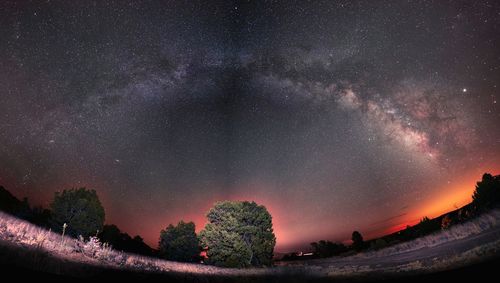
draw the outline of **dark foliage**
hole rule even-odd
[[[355,230],[352,234],[351,241],[352,239],[352,248],[357,251],[363,250],[365,247],[365,243],[362,236],[360,232],[356,231]]]
[[[497,176],[493,176],[489,173],[485,173],[482,177],[481,181],[477,183],[475,190],[472,197],[474,206],[475,206],[480,210],[484,211],[492,208],[500,203],[500,175]]]
[[[8,213],[20,218],[25,219],[29,218],[30,214],[30,209],[27,198],[25,198],[21,201],[14,196],[2,186],[0,186],[0,210]]]
[[[302,259],[296,254],[298,253],[288,253],[290,254],[285,254],[281,260],[282,261],[292,261]]]
[[[164,230],[160,231],[159,251],[159,255],[164,258],[170,260],[188,262],[199,261],[200,248],[199,241],[195,231],[195,225],[192,221],[187,223],[180,221],[176,226],[170,225]]]
[[[4,187],[0,186],[0,210],[8,213],[17,217],[28,221],[39,226],[48,228],[51,227],[60,231],[61,227],[54,227],[54,223],[51,210],[38,206],[31,208],[26,197],[21,201],[14,196],[7,190]],[[98,236],[102,242],[108,243],[116,250],[149,256],[154,256],[154,250],[146,244],[140,236],[131,237],[127,234],[120,231],[116,225],[104,225]],[[86,198],[91,202],[96,202],[97,195],[94,198],[92,191],[88,191]],[[68,235],[76,236],[70,233],[72,225],[67,227],[66,231]],[[98,229],[92,231],[90,235],[94,235]],[[78,207],[72,207],[70,208],[76,210]],[[96,211],[100,210],[98,206]],[[75,201],[73,197],[71,201]]]
[[[271,217],[264,206],[258,206],[253,202],[223,202],[217,204],[208,214],[209,222],[200,236],[204,247],[208,247],[208,262],[216,265],[240,267],[253,265],[257,266],[270,265],[275,239],[272,229]],[[20,200],[0,185],[0,210],[29,221],[40,226],[50,227],[59,232],[64,223],[68,223],[67,234],[73,236],[82,235],[87,236],[96,234],[104,221],[104,211],[95,191],[83,188],[68,190],[56,194],[51,205],[53,211],[39,207],[30,208],[27,198]],[[500,175],[494,176],[486,172],[477,184],[470,204],[432,219],[424,217],[418,224],[389,235],[366,242],[358,231],[352,233],[352,250],[359,251],[367,248],[376,249],[417,238],[468,220],[487,210],[500,205]],[[162,230],[160,240],[161,255],[167,259],[183,261],[195,261],[199,259],[199,247],[193,224],[181,222],[176,226],[169,225],[166,230]],[[107,242],[117,250],[150,256],[155,252],[138,236],[133,238],[122,232],[114,225],[105,225],[98,235],[102,242]],[[323,240],[311,244],[315,257],[328,257],[341,254],[351,250],[342,244]],[[293,253],[285,256],[283,260],[301,259],[305,257]]]
[[[119,228],[115,225],[104,225],[102,231],[98,235],[101,242],[110,244],[113,249],[126,252],[149,256],[153,256],[153,249],[146,244],[140,236],[136,236],[133,238],[126,233],[121,232]]]
[[[220,266],[233,267],[264,266],[271,265],[273,256],[273,251],[276,241],[272,226],[272,218],[265,207],[257,205],[255,202],[246,202],[226,201],[216,203],[214,207],[208,212],[207,217],[209,222],[200,234],[200,238],[203,246],[208,248],[208,263]]]
[[[40,206],[36,206],[31,210],[31,214],[28,220],[34,224],[35,224],[42,227],[49,228],[50,226],[51,211],[48,209],[44,208]]]
[[[85,188],[81,188],[77,189],[65,190],[62,192],[56,192],[53,200],[50,205],[52,213],[50,221],[52,229],[56,231],[62,231],[64,223],[67,223],[66,234],[75,237],[80,235],[86,237],[97,234],[102,228],[104,223],[105,213],[95,190],[88,190]]]
[[[447,215],[446,216],[442,218],[441,223],[441,229],[444,230],[449,229],[453,224],[453,220],[451,216]]]
[[[31,209],[27,198],[23,198],[22,201],[18,199],[7,190],[4,187],[0,186],[0,210],[15,216],[22,219],[29,221],[37,225],[44,227],[48,227],[48,223],[50,216],[50,211],[41,207],[35,207]]]
[[[320,240],[322,241],[310,243],[313,249],[313,251],[314,255],[318,257],[329,257],[333,256],[338,255],[347,251],[348,250],[346,246],[341,243],[335,243],[330,241]]]
[[[418,224],[412,228],[416,229],[416,234],[419,236],[424,236],[429,234],[440,230],[441,226],[441,220],[436,219],[432,219],[432,220],[427,217],[423,217]]]

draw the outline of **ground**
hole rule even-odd
[[[151,278],[171,279],[177,281],[217,282],[222,281],[228,282],[239,281],[251,282],[266,279],[274,281],[319,281],[363,279],[400,278],[408,275],[417,276],[428,274],[436,274],[444,271],[497,261],[500,253],[500,210],[494,210],[477,218],[431,235],[375,251],[371,251],[349,256],[302,261],[277,262],[276,266],[268,268],[233,269],[209,266],[201,264],[179,263],[118,252],[96,241],[84,241],[61,236],[6,214],[0,213],[0,262],[3,267],[74,277],[101,277],[106,276],[115,277],[144,276]]]

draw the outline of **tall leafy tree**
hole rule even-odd
[[[64,222],[68,226],[65,230],[66,234],[75,237],[80,235],[87,237],[96,234],[103,227],[105,216],[105,212],[101,203],[95,190],[88,190],[85,188],[81,188],[77,189],[64,190],[63,192],[56,192],[53,200],[50,205],[52,211],[51,218],[51,225],[54,230],[61,231],[63,228]]]
[[[171,224],[164,230],[160,231],[159,250],[160,256],[166,259],[170,260],[188,262],[196,261],[198,259],[200,251],[198,238],[195,232],[195,224],[192,222],[185,222],[181,221],[175,226]]]
[[[220,266],[233,267],[263,266],[272,264],[273,251],[276,241],[272,225],[272,217],[264,206],[258,205],[254,202],[224,201],[216,203],[214,207],[208,212],[207,217],[209,222],[200,233],[200,239],[203,246],[208,248],[208,263]]]
[[[485,173],[482,177],[482,180],[476,184],[476,187],[472,197],[473,199],[473,204],[478,208],[482,210],[488,209],[500,203],[500,176],[493,176],[489,173]]]

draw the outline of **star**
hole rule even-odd
[[[478,5],[466,10],[459,1],[408,5],[396,0],[389,5],[352,5],[321,2],[244,4],[203,5],[197,1],[185,1],[170,5],[157,1],[136,5],[134,0],[123,0],[123,6],[110,1],[83,2],[74,7],[57,2],[31,1],[19,6],[0,0],[2,24],[0,46],[0,163],[1,186],[14,187],[26,182],[23,194],[32,199],[47,200],[55,190],[82,184],[107,197],[106,220],[131,234],[140,233],[149,243],[156,245],[158,231],[188,215],[202,219],[211,202],[234,198],[259,201],[271,207],[278,228],[278,248],[288,236],[291,245],[326,239],[341,241],[350,228],[372,229],[369,224],[395,211],[379,209],[373,193],[386,197],[388,208],[411,202],[412,211],[423,211],[428,200],[454,191],[442,192],[447,179],[459,184],[464,176],[474,175],[483,164],[500,164],[498,109],[498,63],[500,39],[500,7]],[[429,199],[414,201],[414,187]],[[129,220],[119,210],[139,212]],[[314,226],[322,223],[324,234],[318,235]],[[431,35],[440,41],[423,40]]]

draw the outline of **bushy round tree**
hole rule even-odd
[[[64,190],[63,192],[56,192],[53,200],[50,206],[52,212],[51,217],[51,225],[53,230],[57,231],[61,231],[65,222],[67,224],[65,234],[76,237],[80,235],[87,237],[96,234],[98,230],[102,229],[105,217],[105,212],[95,190],[88,190],[85,188],[81,188],[77,189]]]
[[[164,230],[160,231],[159,252],[163,258],[170,260],[188,262],[196,261],[199,257],[200,250],[199,247],[199,241],[195,231],[195,225],[192,221],[187,223],[180,221],[176,226],[170,225]]]
[[[363,249],[365,245],[363,238],[360,232],[356,231],[353,231],[351,239],[352,239],[352,247],[357,251],[359,251]]]
[[[203,247],[208,247],[207,257],[208,255],[207,263],[220,266],[233,267],[263,266],[272,264],[273,251],[276,241],[272,226],[272,217],[264,206],[258,205],[254,202],[225,201],[216,203],[214,207],[208,212],[207,217],[209,222],[200,233],[200,239]]]

